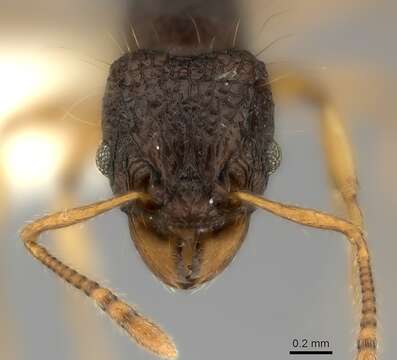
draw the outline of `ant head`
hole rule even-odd
[[[278,165],[280,153],[273,139],[273,102],[265,65],[248,52],[233,50],[203,54],[198,56],[173,56],[163,52],[142,50],[122,57],[112,65],[103,106],[103,142],[97,154],[98,167],[110,180],[115,195],[137,190],[149,194],[153,201],[145,204],[137,202],[122,209],[129,215],[131,231],[137,248],[153,272],[169,285],[184,288],[196,286],[210,279],[222,270],[234,256],[245,236],[251,209],[231,201],[230,192],[246,190],[257,194],[264,191],[269,175]]]

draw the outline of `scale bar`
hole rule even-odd
[[[289,354],[292,355],[327,355],[332,355],[333,353],[333,351],[290,351]]]

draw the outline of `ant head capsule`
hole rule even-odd
[[[137,201],[122,209],[129,217],[132,237],[138,250],[146,263],[157,276],[171,286],[185,288],[197,286],[210,279],[224,269],[234,256],[244,239],[252,207],[230,202],[230,192],[245,190],[259,195],[264,191],[269,177],[279,165],[280,151],[273,139],[274,127],[273,120],[274,106],[265,65],[247,51],[227,50],[192,56],[174,55],[160,51],[140,50],[123,56],[112,65],[103,104],[103,144],[98,154],[99,167],[107,175],[112,168],[111,185],[116,195],[132,191],[148,193],[156,205],[150,207]]]

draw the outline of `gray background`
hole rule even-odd
[[[329,340],[335,359],[354,359],[355,338],[358,322],[348,279],[348,244],[342,236],[330,232],[307,229],[258,211],[254,214],[248,237],[236,259],[220,277],[196,293],[170,292],[150,274],[138,256],[129,237],[126,218],[120,211],[115,210],[83,226],[90,234],[80,253],[78,244],[72,244],[76,257],[63,259],[115,291],[165,328],[175,339],[182,359],[288,359],[293,339]],[[267,41],[291,31],[297,34],[294,38],[279,44],[269,54],[270,61],[288,59],[291,63],[310,64],[309,74],[316,73],[319,66],[328,66],[326,71],[317,71],[321,82],[329,87],[346,119],[354,147],[361,187],[360,200],[365,216],[375,275],[379,310],[381,359],[388,360],[397,357],[396,322],[395,256],[397,247],[395,239],[396,199],[395,178],[396,128],[394,110],[397,56],[395,15],[397,9],[392,0],[320,4],[308,1],[256,3],[256,17],[265,19],[273,13],[293,5],[297,21],[292,21],[294,14],[278,19],[267,31]],[[138,348],[95,308],[90,300],[58,279],[27,254],[18,238],[18,232],[26,221],[52,210],[56,186],[20,189],[10,182],[8,192],[11,200],[1,238],[1,335],[0,358],[5,360],[22,359],[149,359],[154,358]],[[1,52],[3,56],[21,52],[27,55],[44,46],[62,46],[110,60],[115,58],[117,50],[104,34],[108,26],[113,31],[122,16],[124,4],[114,1],[70,2],[20,1],[16,4],[0,0]],[[317,110],[305,104],[279,102],[276,113],[276,136],[283,149],[283,163],[278,172],[272,177],[266,194],[268,198],[336,212],[320,144]],[[80,181],[78,205],[111,196],[108,185],[96,171],[91,158]],[[81,91],[81,85],[63,84],[61,74],[50,95],[39,103],[63,101],[70,104],[73,92]],[[53,61],[63,61],[72,69],[80,68],[86,74],[103,81],[105,75],[76,60],[73,54],[58,54]],[[60,254],[59,248],[47,234],[45,244]]]

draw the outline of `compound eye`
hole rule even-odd
[[[266,170],[270,176],[272,174],[279,168],[282,158],[282,154],[281,149],[279,145],[276,141],[272,141],[272,142],[266,152]]]
[[[102,142],[97,151],[96,156],[96,164],[98,169],[104,176],[109,177],[111,173],[111,153],[109,145],[105,142]]]

